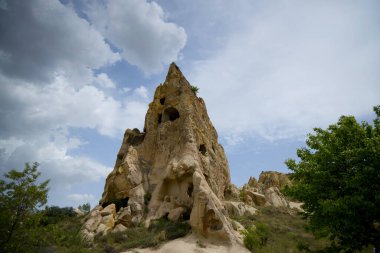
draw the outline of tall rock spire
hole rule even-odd
[[[121,206],[125,210],[129,210],[130,222],[124,225],[132,226],[143,221],[148,223],[152,220],[164,217],[174,220],[181,220],[188,221],[194,232],[200,233],[205,236],[220,237],[233,241],[237,238],[233,235],[231,224],[226,216],[222,202],[228,189],[231,185],[229,167],[223,148],[218,142],[218,135],[209,118],[204,101],[195,94],[191,86],[175,63],[171,63],[165,82],[157,87],[152,101],[147,112],[143,132],[136,129],[127,129],[112,172],[107,177],[100,205],[106,207],[115,204],[116,212],[120,212]]]

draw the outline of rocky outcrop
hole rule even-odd
[[[274,171],[267,171],[261,173],[257,184],[261,186],[263,190],[267,189],[271,187],[276,187],[280,190],[281,190],[286,186],[290,186],[291,182],[286,174]]]
[[[112,172],[107,177],[103,194],[98,207],[92,211],[84,226],[85,234],[92,235],[131,227],[143,222],[148,226],[150,221],[161,218],[166,218],[176,221],[180,220],[189,222],[194,233],[198,233],[208,237],[216,237],[225,239],[233,243],[236,239],[225,206],[229,206],[228,210],[237,213],[254,213],[254,209],[243,204],[237,207],[233,204],[229,205],[223,202],[227,197],[237,198],[238,190],[231,184],[228,163],[223,148],[218,142],[218,135],[208,116],[205,104],[202,98],[197,97],[191,86],[174,62],[169,69],[165,82],[157,87],[152,101],[147,112],[143,131],[127,129]]]
[[[278,172],[270,171],[260,173],[258,182],[254,177],[250,177],[248,183],[242,187],[243,197],[243,201],[248,204],[256,206],[268,206],[270,205],[276,207],[289,207],[289,203],[281,192],[280,190],[286,186],[290,186],[291,182],[286,174]]]

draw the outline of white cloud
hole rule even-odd
[[[109,77],[106,73],[101,73],[97,75],[95,79],[95,84],[96,84],[101,87],[106,88],[115,88],[116,86],[115,84]]]
[[[77,202],[82,203],[84,203],[92,201],[95,199],[94,195],[90,194],[83,194],[76,193],[72,194],[69,194],[67,197],[67,199]]]
[[[112,51],[100,33],[84,19],[78,17],[75,11],[61,4],[58,0],[46,1],[41,0],[25,1],[12,0],[7,2],[7,10],[1,10],[0,21],[0,33],[3,37],[0,41],[0,49],[1,53],[0,60],[0,71],[6,76],[35,82],[35,84],[49,83],[58,75],[65,75],[73,84],[80,85],[85,83],[92,78],[92,70],[115,62],[120,59],[119,54]]]
[[[123,87],[121,91],[124,93],[128,93],[131,89],[127,87]]]
[[[372,111],[372,106],[379,103],[380,83],[380,34],[378,14],[373,5],[380,5],[374,2],[366,5],[355,1],[346,2],[340,1],[322,4],[318,1],[284,1],[280,3],[269,3],[263,6],[253,15],[243,11],[235,22],[239,29],[228,39],[224,48],[215,54],[212,58],[194,63],[188,79],[200,87],[200,95],[205,98],[211,117],[217,128],[227,140],[239,140],[238,136],[249,135],[259,135],[271,140],[303,136],[314,127],[323,126],[337,121],[338,117],[343,114],[365,115]]]
[[[142,86],[133,93],[127,95],[122,102],[105,91],[116,86],[112,79],[104,72],[94,76],[95,70],[118,60],[120,55],[113,52],[100,33],[86,21],[78,16],[73,10],[56,1],[45,2],[40,0],[35,0],[20,4],[15,1],[8,1],[7,10],[0,9],[0,30],[3,36],[0,44],[0,167],[2,171],[14,168],[21,169],[24,162],[39,162],[43,178],[51,178],[50,189],[51,201],[63,204],[58,200],[69,194],[78,194],[74,192],[76,185],[94,182],[103,183],[105,177],[112,169],[94,158],[83,155],[76,155],[74,150],[86,144],[94,145],[95,140],[83,140],[71,136],[70,129],[93,129],[99,134],[109,137],[122,137],[126,127],[142,127],[147,106],[147,89]],[[81,196],[90,200],[91,196]],[[73,198],[78,195],[68,195]]]
[[[117,47],[121,50],[122,57],[131,64],[137,66],[142,69],[148,74],[160,72],[164,67],[162,66],[178,59],[180,55],[180,51],[184,48],[187,40],[187,36],[184,29],[175,24],[166,21],[165,14],[162,8],[155,2],[150,2],[138,0],[112,0],[114,1],[93,2],[87,6],[87,14],[96,28],[100,30],[103,35]]]
[[[134,93],[143,98],[143,99],[147,99],[148,97],[148,91],[146,87],[142,86],[139,87],[134,90]]]
[[[19,168],[25,162],[39,161],[41,170],[45,178],[52,178],[52,192],[57,192],[58,188],[70,189],[74,185],[85,182],[100,182],[113,169],[85,156],[71,156],[71,151],[86,143],[69,135],[69,128],[91,128],[104,135],[114,137],[121,137],[126,128],[142,127],[147,106],[146,102],[133,95],[126,98],[125,102],[118,101],[93,86],[86,85],[76,89],[62,76],[57,77],[55,81],[49,85],[37,86],[27,83],[9,79],[0,75],[0,81],[4,85],[0,86],[0,103],[4,111],[0,112],[3,119],[0,123],[0,163],[2,168]]]

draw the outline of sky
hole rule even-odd
[[[0,0],[0,171],[2,175],[11,169],[22,169],[25,162],[40,162],[41,179],[50,179],[48,205],[75,206],[88,202],[93,206],[100,200],[106,176],[111,172],[126,128],[142,128],[148,105],[152,100],[155,88],[164,81],[170,62],[176,62],[190,83],[199,87],[199,96],[205,100],[210,118],[217,130],[229,161],[232,182],[241,187],[251,176],[258,177],[261,171],[274,170],[289,173],[283,161],[289,158],[296,158],[296,149],[305,146],[305,140],[314,127],[325,127],[336,122],[341,115],[354,115],[357,119],[371,122],[374,117],[372,107],[380,103],[380,0],[277,0],[207,0],[160,0],[156,1],[138,0],[29,0]]]

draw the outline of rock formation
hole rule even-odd
[[[163,218],[188,221],[193,231],[207,237],[216,237],[234,243],[237,239],[228,217],[228,213],[239,215],[247,213],[252,215],[256,209],[240,202],[223,201],[226,196],[238,196],[238,190],[231,184],[228,163],[223,148],[218,142],[218,135],[208,116],[205,104],[202,98],[197,97],[192,87],[176,65],[172,63],[169,69],[165,82],[157,87],[153,100],[150,104],[146,115],[144,129],[141,133],[138,129],[127,129],[112,172],[108,175],[100,203],[90,214],[84,226],[83,233],[90,239],[96,234],[122,230],[143,223],[148,226],[151,220]]]
[[[258,182],[253,176],[249,179],[248,183],[244,185],[242,189],[243,195],[243,201],[248,204],[256,206],[267,206],[271,205],[275,207],[289,207],[289,203],[281,192],[281,190],[286,186],[290,186],[291,182],[286,174],[278,172],[270,171],[260,173]]]

